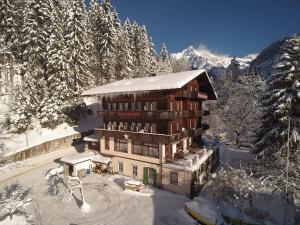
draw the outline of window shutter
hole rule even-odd
[[[144,178],[143,183],[146,185],[148,185],[148,168],[146,167],[144,167]]]

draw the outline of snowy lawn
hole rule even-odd
[[[77,188],[70,202],[68,202],[69,195],[66,190],[66,188],[63,184],[59,185],[60,191],[57,196],[51,196],[48,192],[49,186],[44,178],[45,171],[51,168],[59,166],[55,163],[51,163],[43,167],[39,168],[6,182],[6,184],[18,182],[25,187],[31,188],[30,195],[32,199],[32,203],[29,208],[29,212],[32,216],[31,219],[33,224],[54,225],[58,225],[82,224],[86,225],[105,224],[129,224],[133,225],[148,224],[170,224],[174,225],[195,224],[195,221],[183,212],[184,203],[188,201],[186,197],[158,189],[146,187],[140,192],[128,191],[123,190],[122,185],[124,182],[124,177],[119,175],[95,175],[88,176],[82,179],[85,198],[87,202],[91,207],[91,211],[87,213],[83,213],[80,209],[81,201],[81,196]],[[4,184],[0,184],[0,190],[2,190]]]
[[[1,135],[1,141],[3,141],[6,150],[11,154],[18,152],[30,147],[35,146],[47,141],[56,139],[64,137],[78,133],[91,130],[98,127],[102,124],[102,120],[95,115],[91,116],[88,116],[80,121],[77,126],[70,126],[65,123],[60,125],[54,129],[42,128],[38,123],[34,125],[34,129],[30,130],[26,133],[19,134],[9,133],[5,133]]]

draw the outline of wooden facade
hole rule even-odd
[[[194,154],[191,152],[192,146],[197,146],[201,140],[202,133],[209,128],[208,124],[203,123],[203,117],[210,113],[202,109],[202,105],[203,101],[217,98],[216,97],[206,73],[206,76],[199,75],[185,83],[181,88],[144,91],[138,92],[124,92],[112,95],[102,95],[102,103],[103,109],[98,112],[98,116],[103,118],[103,126],[94,129],[94,133],[99,140],[99,149],[101,154],[112,157],[112,163],[115,172],[134,177],[138,179],[143,180],[145,184],[152,184],[172,191],[176,190],[176,184],[172,183],[166,183],[169,179],[163,178],[164,174],[173,175],[173,181],[176,177],[173,173],[178,173],[183,176],[191,178],[177,189],[180,193],[190,195],[193,170],[200,158],[198,153]],[[165,164],[185,164],[185,155],[189,155],[188,166],[188,170],[183,169],[183,174],[179,173],[174,166],[162,166]],[[208,161],[210,156],[206,155]]]

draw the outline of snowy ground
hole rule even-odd
[[[235,168],[248,167],[250,164],[252,157],[251,152],[249,149],[239,148],[235,146],[230,145],[220,144],[220,161],[223,163],[229,164],[231,166]]]
[[[54,197],[48,194],[48,185],[44,177],[45,172],[51,168],[59,166],[56,160],[48,156],[48,161],[44,159],[40,161],[38,157],[24,164],[33,165],[38,167],[24,172],[9,179],[0,181],[0,192],[5,185],[11,184],[17,182],[27,188],[31,188],[30,196],[32,201],[29,212],[32,216],[32,224],[39,225],[68,225],[72,224],[75,225],[114,224],[129,224],[133,225],[148,224],[167,224],[174,225],[179,224],[183,225],[196,223],[183,211],[184,203],[189,200],[185,197],[155,188],[146,188],[140,193],[129,191],[123,191],[121,185],[123,182],[123,177],[118,175],[94,175],[83,178],[83,186],[86,200],[91,207],[91,212],[85,213],[80,211],[81,199],[79,192],[77,190],[70,202],[67,201],[69,196],[64,186],[60,185],[60,190],[63,194],[58,197]],[[60,153],[60,156],[67,154],[74,154],[74,151]],[[11,171],[15,173],[17,169]],[[61,196],[65,196],[62,201]],[[40,166],[38,163],[45,164]],[[24,168],[21,165],[20,169]]]
[[[1,140],[4,144],[5,148],[8,152],[8,154],[12,154],[23,150],[30,147],[38,145],[46,141],[52,140],[64,137],[81,132],[88,131],[100,126],[102,124],[102,120],[96,116],[96,111],[98,106],[96,104],[92,104],[88,107],[93,110],[95,114],[82,119],[77,126],[70,126],[65,123],[60,125],[54,129],[42,128],[37,121],[34,125],[34,129],[30,130],[26,133],[20,134],[16,134],[7,132],[3,132],[3,134],[0,134]]]

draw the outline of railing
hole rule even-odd
[[[205,93],[198,91],[192,91],[182,90],[177,94],[176,93],[175,97],[182,98],[190,98],[199,99],[206,100],[208,99],[208,95]]]
[[[124,139],[126,134],[129,139],[148,143],[160,144],[158,143],[167,144],[172,143],[178,141],[179,141],[184,138],[199,135],[194,132],[202,132],[202,129],[190,130],[185,130],[179,133],[174,134],[170,135],[165,134],[149,133],[134,132],[130,131],[111,130],[100,128],[96,128],[94,131],[100,138],[104,136],[107,137],[113,137],[119,139]]]
[[[106,110],[102,111],[98,111],[96,115],[101,116],[108,120],[112,120],[133,119],[138,119],[142,121],[145,120],[173,120],[183,118],[200,117],[203,115],[203,111],[194,110],[176,111],[166,111],[162,110],[156,111],[109,111]]]

